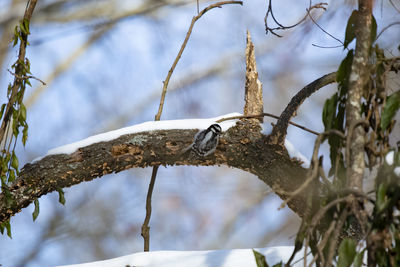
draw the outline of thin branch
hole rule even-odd
[[[276,124],[273,128],[272,132],[270,136],[270,142],[272,143],[279,144],[283,145],[285,137],[286,137],[287,129],[290,120],[296,112],[300,106],[305,100],[307,98],[312,94],[321,88],[327,85],[336,81],[336,72],[332,72],[332,73],[325,75],[309,84],[299,91],[291,100],[285,109],[280,116]]]
[[[320,258],[320,260],[323,267],[325,263],[325,261],[322,250],[324,249],[329,238],[335,227],[337,222],[334,219],[330,224],[327,231],[324,233],[324,237],[321,241],[317,246],[318,253],[312,260],[309,264],[309,265],[307,266],[312,267],[318,258]],[[307,249],[309,242],[309,235],[307,235],[305,246]]]
[[[285,30],[290,29],[297,26],[303,22],[305,21],[308,16],[308,13],[313,9],[321,9],[326,10],[326,7],[324,7],[328,4],[323,2],[315,4],[316,5],[311,6],[311,3],[310,5],[305,16],[295,24],[289,26],[285,26],[283,25],[275,18],[272,7],[272,0],[269,0],[269,2],[267,12],[264,19],[266,33],[270,32],[272,34],[278,37],[283,37],[275,32],[277,30]],[[268,18],[269,14],[270,14],[273,20],[278,26],[279,27],[276,27],[272,28],[268,26]]]
[[[344,197],[338,198],[333,200],[329,203],[323,207],[314,215],[312,219],[309,227],[307,230],[307,235],[306,242],[309,238],[309,237],[317,226],[325,214],[333,207],[341,203],[345,202],[349,202],[350,198],[351,200],[351,195],[347,195]],[[320,257],[323,262],[322,265],[325,266],[324,261],[323,254],[320,252],[324,249],[329,238],[335,228],[334,227],[338,222],[335,220],[333,220],[330,225],[328,229],[324,234],[323,240],[321,241],[317,247],[318,248],[318,252],[321,256]],[[363,200],[364,198],[368,198],[368,197],[362,194],[361,195],[357,195],[356,199],[359,200]],[[338,236],[337,233],[339,233],[340,229],[336,230],[333,239],[335,239],[335,243]],[[310,265],[315,262],[316,258],[314,258]],[[332,261],[331,260],[326,262],[328,263]],[[338,228],[339,228],[341,224],[340,223]]]
[[[144,240],[144,251],[149,251],[150,243],[150,229],[149,224],[151,216],[152,210],[151,202],[152,198],[152,194],[154,187],[157,174],[157,173],[159,166],[154,166],[152,170],[152,174],[151,178],[146,199],[146,214],[141,230],[141,234]]]
[[[160,120],[164,104],[166,94],[170,79],[176,66],[180,59],[189,39],[194,26],[195,22],[203,16],[207,12],[212,9],[217,7],[220,8],[226,4],[238,4],[243,5],[242,1],[223,1],[208,6],[195,16],[193,17],[189,28],[185,38],[177,55],[168,73],[166,78],[163,82],[163,87],[159,107],[157,114],[155,116],[155,122]],[[144,251],[149,251],[150,235],[150,227],[148,226],[151,216],[152,209],[151,206],[151,199],[154,186],[156,179],[159,166],[157,165],[153,167],[151,179],[148,190],[146,200],[146,214],[145,219],[142,226],[142,235],[144,239]]]
[[[394,4],[392,0],[389,0],[390,3],[398,13],[400,13],[400,9]]]
[[[163,83],[164,85],[162,91],[160,103],[158,111],[155,117],[156,119],[154,120],[158,120],[161,116],[162,111],[164,103],[166,93],[169,82],[169,81],[176,66],[181,57],[183,52],[190,37],[193,28],[196,21],[204,15],[205,13],[214,8],[221,8],[223,4],[224,5],[229,4],[238,4],[243,5],[243,1],[223,1],[210,5],[204,9],[197,15],[193,17],[185,38],[183,43],[168,73],[166,78]]]
[[[31,79],[31,78],[36,80],[40,82],[44,85],[45,85],[47,84],[40,79],[36,77],[31,75],[25,76],[21,76],[15,73],[14,73],[8,69],[6,70],[12,75],[19,79],[24,80]]]
[[[342,231],[343,226],[346,220],[349,213],[347,209],[347,207],[341,214],[336,227],[333,233],[333,235],[331,239],[330,238],[328,256],[326,262],[327,265],[328,263],[328,266],[331,266],[332,261],[338,244],[338,240],[339,236]]]
[[[267,117],[271,117],[277,119],[279,119],[279,116],[269,113],[261,113],[263,114],[249,115],[235,116],[223,118],[219,120],[215,121],[218,123],[229,120],[237,119],[252,118],[257,118],[267,116]],[[299,124],[289,121],[289,125],[290,124],[303,130],[311,133],[315,135],[319,135],[320,133],[317,132],[303,126]]]
[[[325,184],[329,186],[331,183],[327,177],[326,178],[325,172],[323,168],[322,164],[319,164],[319,167],[318,174],[322,179],[325,183]],[[322,160],[319,161],[322,162]],[[322,159],[322,156],[321,157]]]
[[[344,43],[339,39],[334,36],[321,27],[314,19],[311,15],[310,11],[312,10],[307,9],[307,14],[310,18],[313,23],[322,31],[329,36],[340,43],[341,43],[341,46],[338,47],[340,47],[344,45]]]
[[[387,30],[393,26],[396,25],[400,24],[400,21],[396,22],[394,22],[384,27],[379,33],[376,38],[376,40]]]
[[[280,208],[284,208],[288,202],[290,202],[295,196],[299,194],[308,187],[311,182],[318,176],[319,168],[319,163],[318,156],[319,148],[322,142],[323,138],[327,135],[335,134],[342,138],[345,138],[344,134],[337,130],[330,130],[323,133],[318,136],[315,142],[312,158],[311,171],[311,173],[303,184],[293,192],[289,193],[289,197],[286,198],[281,205]]]
[[[313,46],[319,48],[327,49],[338,48],[343,47],[343,45],[331,46],[325,46],[314,44],[310,44]]]
[[[335,206],[340,203],[347,201],[348,197],[346,196],[347,197],[338,198],[333,200],[319,210],[313,217],[311,221],[310,226],[308,229],[309,233],[313,232],[312,231],[318,224],[325,214],[329,210],[334,206]]]

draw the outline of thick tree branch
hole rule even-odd
[[[223,135],[215,154],[204,159],[194,159],[183,156],[181,151],[191,143],[196,130],[165,130],[145,132],[125,135],[111,141],[97,143],[80,149],[72,154],[52,155],[34,163],[25,165],[16,181],[10,185],[10,194],[13,201],[6,202],[6,195],[0,193],[0,223],[7,220],[41,196],[59,189],[95,179],[109,173],[118,172],[131,168],[145,167],[161,165],[225,165],[247,171],[256,175],[284,200],[303,184],[306,178],[306,170],[300,166],[299,162],[290,158],[283,144],[288,124],[293,114],[305,99],[320,88],[335,81],[336,73],[332,73],[324,76],[303,88],[291,101],[283,113],[269,136],[262,135],[258,124],[243,122]],[[301,217],[304,215],[304,205],[309,191],[305,190],[289,201],[288,206]],[[320,186],[318,181],[309,186]],[[320,197],[316,196],[312,200],[317,202]]]
[[[272,132],[269,138],[270,143],[283,145],[286,137],[288,125],[291,119],[294,115],[298,109],[305,100],[307,98],[312,94],[321,88],[327,85],[336,81],[336,72],[332,72],[332,73],[325,75],[309,84],[299,91],[291,100],[285,109],[282,113],[277,123],[273,128]]]
[[[357,12],[357,24],[355,28],[356,42],[355,52],[350,74],[348,96],[346,104],[346,123],[348,128],[355,122],[361,120],[361,101],[364,88],[369,79],[369,68],[368,70],[369,53],[371,45],[372,1],[373,0],[359,0],[359,8]],[[347,177],[349,187],[356,189],[362,190],[362,182],[365,166],[364,157],[365,135],[364,129],[361,125],[355,128],[351,138],[350,147],[350,159],[345,159],[350,162],[350,165],[347,169]]]
[[[6,202],[4,193],[0,195],[0,223],[7,220],[41,196],[61,188],[69,187],[84,181],[89,181],[107,174],[133,168],[140,168],[159,165],[200,165],[204,166],[219,165],[225,165],[243,170],[254,174],[266,183],[281,197],[285,199],[305,181],[306,172],[297,161],[293,161],[282,147],[266,143],[266,136],[261,134],[259,126],[245,122],[241,122],[236,126],[231,128],[223,134],[215,154],[202,159],[192,158],[182,154],[182,150],[191,143],[196,130],[160,130],[124,135],[116,139],[106,142],[102,142],[83,147],[71,154],[50,155],[36,162],[27,164],[21,170],[20,175],[10,187],[9,193],[14,201]],[[301,193],[288,203],[289,207],[302,217],[307,193]],[[315,196],[316,202],[319,196]]]

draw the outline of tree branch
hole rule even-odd
[[[199,159],[188,157],[181,152],[191,143],[197,130],[164,130],[150,131],[124,135],[111,141],[96,143],[79,149],[73,153],[67,154],[50,155],[36,162],[26,164],[22,169],[18,178],[10,185],[9,193],[13,200],[6,203],[4,193],[0,195],[0,223],[7,220],[41,196],[61,188],[69,187],[84,181],[89,181],[107,174],[133,168],[141,168],[159,165],[200,165],[204,166],[219,165],[225,165],[243,170],[254,174],[272,188],[281,198],[285,199],[289,196],[285,192],[292,192],[304,182],[306,176],[306,172],[297,161],[291,159],[284,148],[266,143],[266,136],[262,135],[259,128],[245,121],[223,133],[216,152],[208,157]],[[304,216],[303,209],[307,193],[301,192],[287,205],[300,216]],[[314,200],[318,201],[317,195]]]
[[[288,125],[291,119],[304,101],[307,98],[312,94],[321,88],[327,85],[336,81],[336,72],[332,72],[332,73],[325,75],[309,84],[299,91],[291,100],[285,109],[282,113],[277,123],[273,128],[272,132],[269,138],[269,141],[274,144],[278,144],[283,145],[287,132]]]
[[[164,104],[166,94],[169,82],[175,68],[180,59],[190,37],[193,28],[196,21],[203,15],[208,11],[212,9],[217,7],[221,8],[222,5],[231,4],[239,4],[243,5],[241,1],[223,1],[211,5],[202,10],[197,16],[194,16],[192,20],[185,38],[177,55],[168,73],[166,78],[163,83],[163,87],[158,111],[155,117],[155,122],[160,120]],[[148,226],[151,216],[152,207],[151,206],[151,199],[153,191],[154,186],[156,179],[159,166],[157,165],[153,167],[153,168],[150,182],[146,199],[146,214],[145,219],[142,226],[142,230],[141,234],[144,239],[144,251],[149,251],[150,241],[150,227]]]
[[[10,122],[14,104],[16,103],[18,99],[17,95],[20,88],[23,80],[17,77],[20,76],[24,76],[23,74],[25,61],[26,47],[28,43],[28,33],[21,32],[20,44],[18,58],[15,69],[15,75],[19,75],[14,77],[14,81],[12,86],[11,93],[9,100],[5,109],[3,120],[0,127],[0,140],[3,140],[7,127]],[[29,0],[24,14],[23,21],[24,23],[26,20],[28,27],[37,2],[37,0]],[[24,95],[22,92],[22,96]]]
[[[256,65],[255,54],[255,50],[254,45],[251,39],[249,31],[247,31],[247,44],[245,53],[246,59],[246,71],[245,94],[245,98],[244,115],[259,114],[263,113],[263,95],[262,84],[258,77],[258,73]],[[263,117],[259,117],[253,120],[257,123],[263,122]]]
[[[348,97],[346,103],[346,124],[348,129],[354,122],[361,120],[361,101],[364,88],[369,80],[369,69],[368,65],[371,42],[372,7],[372,0],[359,0],[359,8],[357,14],[357,24],[355,28],[356,44],[355,52],[350,75],[349,82]],[[364,158],[365,132],[363,127],[359,126],[354,129],[351,139],[350,154],[350,159],[345,159],[350,162],[350,166],[347,166],[348,170],[347,175],[348,186],[354,189],[362,190],[362,182],[365,166]]]
[[[222,8],[223,5],[232,4],[238,4],[243,5],[243,1],[222,1],[210,5],[208,6],[195,16],[192,19],[191,23],[187,32],[185,38],[177,55],[168,73],[166,78],[163,82],[163,88],[161,96],[161,100],[160,102],[158,111],[155,117],[156,119],[154,120],[159,120],[162,110],[164,103],[166,92],[169,82],[169,81],[176,66],[181,57],[184,50],[189,39],[195,23],[199,19],[206,13],[210,10],[214,8]]]

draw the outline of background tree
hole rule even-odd
[[[122,125],[151,120],[158,101],[162,81],[181,43],[195,9],[195,4],[173,3],[146,1],[141,5],[137,3],[132,7],[108,2],[77,1],[67,5],[63,0],[36,7],[31,27],[32,39],[28,56],[32,62],[38,62],[33,57],[54,54],[51,59],[32,64],[31,72],[49,85],[35,89],[25,98],[28,109],[29,140],[25,151],[18,153],[21,167],[35,157],[44,154],[49,148],[75,141],[108,128],[118,128]],[[319,38],[323,44],[335,42],[324,34],[310,29],[318,29],[310,18],[290,32],[284,32],[282,40],[270,35],[265,36],[262,20],[266,10],[265,3],[246,3],[244,7],[230,7],[211,12],[199,22],[174,76],[178,82],[170,88],[191,88],[173,92],[174,98],[166,98],[165,118],[212,116],[233,111],[240,111],[243,105],[243,67],[235,67],[241,62],[244,49],[244,31],[250,29],[259,52],[258,57],[260,80],[264,82],[264,99],[266,111],[278,114],[300,88],[324,74],[337,70],[340,60],[346,57],[347,51],[314,48],[309,44]],[[152,223],[154,249],[185,248],[198,249],[265,245],[272,235],[264,225],[278,225],[279,220],[264,218],[263,209],[274,210],[280,203],[266,197],[266,186],[253,177],[231,178],[245,175],[231,170],[217,169],[214,175],[211,170],[174,168],[161,172],[160,177],[169,177],[168,182],[162,178],[156,186],[162,192],[173,192],[165,196],[155,194],[155,212]],[[44,224],[43,233],[35,233],[31,238],[37,242],[31,258],[21,260],[40,264],[40,257],[47,254],[45,239],[55,233],[66,233],[53,240],[67,240],[50,248],[57,251],[70,242],[77,248],[80,241],[73,240],[73,236],[94,237],[97,241],[92,253],[87,251],[79,259],[75,250],[69,250],[76,256],[68,262],[106,258],[140,250],[141,244],[138,234],[142,218],[125,216],[127,209],[136,214],[143,213],[144,194],[148,183],[142,179],[133,179],[125,172],[126,178],[102,179],[66,190],[67,207],[57,212],[51,212],[58,196],[50,196],[49,205],[41,198],[41,215],[33,227]],[[318,21],[326,31],[342,39],[347,19],[354,8],[351,3],[334,3],[328,5],[329,9]],[[309,127],[323,132],[317,110],[322,111],[323,101],[332,93],[322,92],[306,101],[299,112],[298,120]],[[78,220],[85,220],[84,215],[69,215],[69,211],[87,213],[87,206],[96,199],[100,199],[98,206],[102,211],[93,211],[90,217],[100,227],[80,228]],[[397,13],[391,4],[382,3],[382,17],[377,16],[378,32],[393,21]],[[289,136],[300,150],[314,143],[314,137],[306,134],[307,140],[300,131],[289,128]],[[396,42],[389,36],[399,36],[397,28],[393,27],[384,32],[379,43],[387,51],[395,53]],[[247,229],[250,216],[260,219],[254,238],[240,238],[240,228]],[[288,15],[283,3],[274,3],[275,16],[284,19]],[[56,20],[86,22],[85,27],[64,24],[65,31],[59,31],[60,24],[54,24]],[[193,132],[169,133],[185,143],[190,142]],[[182,172],[188,177],[197,177],[186,182],[172,183],[173,177]],[[190,215],[181,217],[181,222],[156,219],[161,215],[177,217],[181,213]],[[291,3],[295,11],[297,6],[302,15],[296,15],[295,21],[302,17],[307,4]],[[392,73],[387,73],[386,89],[398,82]],[[137,88],[155,88],[153,98]],[[114,243],[125,244],[125,250],[120,247],[113,251],[107,247]],[[18,218],[24,214],[15,216],[14,236],[24,231],[15,228]],[[43,28],[54,32],[49,35],[38,37]],[[136,169],[133,176],[150,176]],[[321,10],[313,10],[314,20],[322,14]],[[11,18],[3,20],[12,26],[12,12],[7,12]],[[42,88],[47,88],[46,98],[40,98]],[[220,205],[209,205],[220,195]],[[18,8],[18,1],[14,1],[6,7]],[[74,67],[55,79],[75,61]],[[55,51],[58,46],[64,51],[59,57]],[[329,166],[329,156],[326,155],[323,166]],[[224,208],[223,203],[242,203]],[[215,31],[203,30],[210,25],[214,25]],[[49,27],[39,26],[44,21],[51,23]],[[205,198],[196,199],[192,196],[201,196],[202,187]],[[99,54],[108,60],[100,64]],[[59,67],[50,67],[53,61],[58,61]],[[186,237],[188,232],[195,238],[190,241]],[[73,108],[71,103],[78,103],[80,108]],[[121,237],[132,236],[125,243]],[[77,42],[75,52],[72,45],[64,45]],[[46,69],[54,72],[46,77]],[[127,42],[121,42],[121,36],[126,37]],[[113,127],[108,125],[107,121],[114,121]],[[292,226],[290,232],[287,236],[295,234]],[[304,152],[309,156],[313,154],[310,150]],[[197,244],[184,244],[184,242],[198,242]],[[171,4],[181,6],[170,9]],[[115,15],[113,11],[128,15]],[[84,38],[83,32],[92,35]],[[209,44],[204,48],[204,38]],[[102,228],[99,221],[106,222]],[[7,245],[13,241],[3,240]],[[321,62],[321,53],[326,57]],[[137,236],[137,245],[132,241]],[[173,41],[171,37],[181,36]],[[298,65],[305,65],[300,71]],[[225,235],[219,233],[224,228]],[[114,98],[118,104],[109,100]],[[195,237],[205,236],[202,240]],[[222,170],[228,174],[219,174]],[[29,210],[25,216],[31,216]],[[306,46],[306,53],[301,53]],[[130,9],[137,11],[125,12]]]

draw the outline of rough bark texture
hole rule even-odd
[[[244,115],[261,114],[264,112],[263,107],[263,98],[262,83],[258,78],[258,74],[256,66],[255,53],[254,44],[252,43],[249,31],[247,31],[247,44],[245,53],[246,57],[246,71],[245,94],[245,100]],[[263,122],[263,117],[258,117],[260,118],[251,119],[256,122]]]
[[[20,175],[10,187],[10,191],[13,201],[6,203],[4,194],[0,194],[0,222],[6,221],[12,216],[41,196],[61,188],[69,187],[84,181],[89,181],[107,174],[133,168],[160,165],[200,165],[204,166],[217,165],[225,165],[243,170],[254,174],[271,187],[283,199],[287,198],[289,192],[293,191],[303,183],[306,176],[306,170],[301,167],[299,163],[289,157],[285,149],[278,145],[271,145],[266,142],[267,137],[260,133],[260,127],[248,122],[240,122],[223,134],[217,149],[213,155],[201,159],[182,154],[182,150],[191,143],[196,130],[165,130],[144,132],[125,135],[111,141],[97,143],[81,148],[69,155],[63,154],[47,156],[39,161],[25,165],[21,171]],[[307,189],[287,204],[295,212],[301,216],[303,215]]]
[[[346,122],[348,130],[352,124],[361,119],[361,102],[363,90],[369,79],[369,73],[368,66],[369,54],[371,43],[372,3],[373,5],[373,0],[360,0],[359,4],[357,24],[355,28],[356,42],[355,52],[350,74],[348,98],[346,105]],[[348,185],[352,188],[362,190],[362,180],[365,167],[364,158],[365,134],[363,127],[360,125],[354,129],[353,136],[351,137],[350,158],[350,165],[347,169]]]

